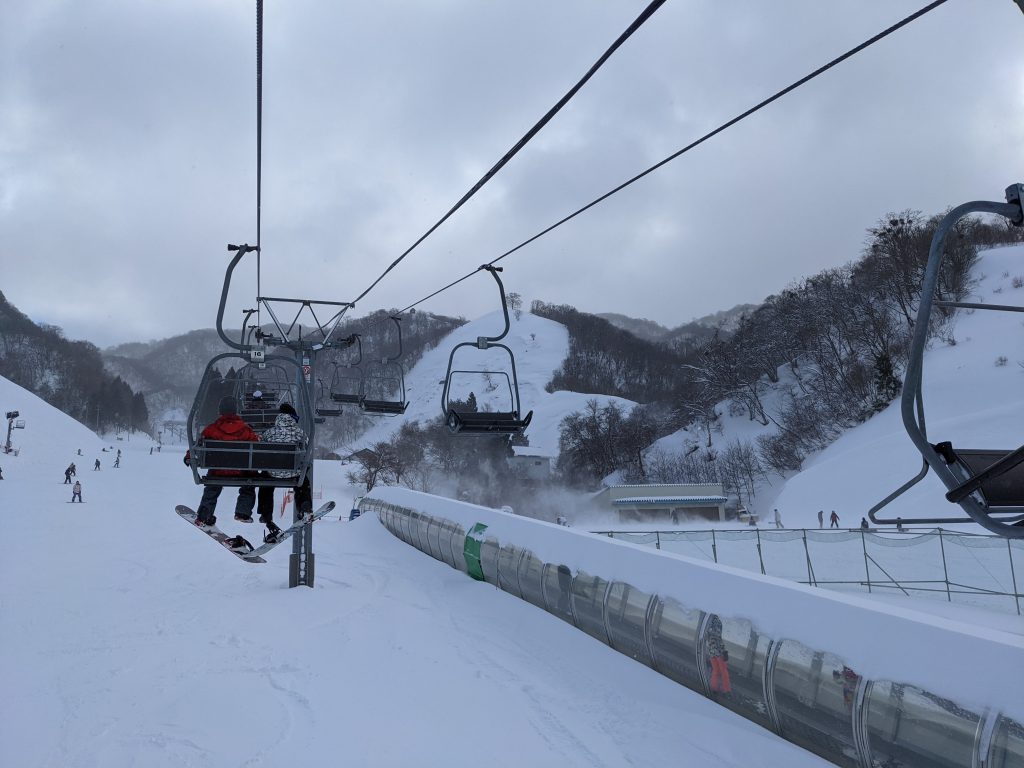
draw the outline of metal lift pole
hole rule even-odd
[[[289,565],[289,588],[300,586],[313,587],[315,570],[315,556],[313,552],[313,524],[307,524],[303,529],[301,535],[294,536]],[[296,361],[299,368],[297,385],[306,387],[308,392],[312,397],[316,351],[311,348],[304,349],[301,337],[295,347]],[[306,473],[306,480],[312,494],[315,461],[311,458]],[[309,418],[310,430],[308,436],[310,446],[314,446],[316,419]],[[300,511],[297,496],[293,502],[293,523],[298,521]]]

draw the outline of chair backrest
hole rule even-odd
[[[203,469],[251,471],[257,472],[267,470],[300,472],[302,452],[297,444],[287,443],[213,440],[203,440],[197,445],[196,458],[199,467]]]

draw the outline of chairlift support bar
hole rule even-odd
[[[986,310],[1001,311],[1024,312],[1024,306],[987,304],[964,302],[940,301],[935,301],[933,305],[948,308],[957,308]]]
[[[270,297],[258,297],[257,301],[266,308],[286,345],[291,343],[290,334],[294,329],[303,310],[308,308],[323,339],[320,343],[323,347],[330,346],[330,339],[345,314],[354,304],[346,302],[336,302],[302,299],[293,299]],[[300,304],[295,316],[286,330],[282,326],[274,311],[270,302]],[[316,314],[314,305],[342,307],[324,323],[320,321]]]
[[[1017,466],[1021,462],[1012,460],[1019,451],[1012,452],[989,468],[965,480],[955,472],[953,464],[928,440],[924,415],[922,389],[924,349],[927,343],[931,312],[934,305],[960,306],[962,302],[933,302],[937,288],[945,238],[957,221],[972,213],[987,213],[1002,216],[1018,227],[1024,224],[1024,184],[1016,183],[1006,189],[1006,203],[986,201],[973,201],[954,208],[942,219],[933,235],[921,290],[921,296],[901,398],[901,414],[908,435],[922,456],[923,466],[917,475],[869,511],[868,516],[874,523],[895,524],[897,519],[876,518],[876,512],[924,478],[930,467],[949,490],[948,497],[956,497],[970,520],[994,533],[1011,538],[1024,538],[1024,527],[1012,525],[1024,515],[1024,507],[992,509],[975,495],[983,483]],[[905,523],[928,522],[967,522],[962,518],[933,518],[929,519],[907,518],[899,521]],[[1008,522],[992,517],[998,515],[1014,515]],[[980,305],[975,308],[996,309],[994,305]],[[973,488],[965,495],[960,492],[969,487]],[[1012,311],[1020,311],[1024,308],[1006,308]]]

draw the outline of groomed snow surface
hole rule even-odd
[[[0,564],[0,678],[4,691],[0,713],[0,765],[21,768],[346,765],[355,766],[654,766],[820,766],[825,762],[600,644],[541,610],[453,570],[393,538],[374,518],[340,523],[335,516],[315,524],[316,587],[287,589],[288,544],[272,552],[266,565],[243,564],[173,513],[175,503],[197,504],[200,493],[181,461],[182,447],[150,455],[148,441],[116,442],[124,453],[120,470],[95,435],[4,379],[0,379],[0,406],[19,409],[28,426],[15,434],[20,456],[0,456],[0,490],[7,543]],[[337,465],[320,464],[316,484],[344,510],[352,498]],[[222,528],[258,539],[259,530],[231,521],[234,491],[226,490],[217,511]],[[86,503],[72,505],[62,470],[75,460]],[[103,470],[90,469],[98,456]]]

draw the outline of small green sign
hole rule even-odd
[[[481,546],[484,536],[484,532],[487,528],[487,524],[476,523],[466,536],[464,544],[464,557],[467,567],[468,574],[473,578],[477,580],[484,581],[484,576],[480,556]]]

